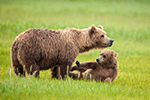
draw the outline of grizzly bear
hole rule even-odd
[[[81,63],[81,64],[77,61],[75,66],[72,66],[71,71],[76,70],[80,71],[78,72],[80,73],[71,72],[70,71],[69,76],[75,79],[76,78],[78,78],[90,80],[94,80],[104,82],[111,82],[117,77],[118,71],[117,61],[116,58],[118,54],[110,50],[105,50],[99,55],[101,56],[97,59],[95,60],[98,62],[89,62]]]
[[[39,70],[44,70],[51,69],[52,71],[52,78],[58,78],[59,73],[62,79],[63,78],[64,79],[69,70],[76,58],[79,53],[82,53],[90,50],[95,48],[96,49],[100,49],[112,46],[113,42],[113,40],[107,37],[105,32],[103,30],[102,26],[95,27],[97,26],[93,25],[89,28],[85,29],[76,29],[72,28],[63,30],[57,30],[59,31],[54,30],[42,29],[31,29],[27,30],[16,37],[12,45],[11,50],[11,57],[13,69],[16,75],[19,76],[25,76],[25,72],[36,77],[40,76],[39,75]],[[68,69],[67,71],[67,67],[68,65]],[[57,72],[61,71],[60,72],[60,73]]]

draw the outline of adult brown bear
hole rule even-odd
[[[60,70],[60,73],[59,73],[62,78],[65,78],[65,76],[67,72],[67,66],[71,67],[72,64],[75,60],[78,54],[81,53],[88,51],[94,48],[99,49],[100,49],[112,46],[113,42],[114,41],[108,38],[100,25],[97,27],[93,24],[90,28],[84,29],[76,29],[72,28],[63,30],[57,30],[59,31],[44,29],[46,30],[40,29],[30,29],[22,33],[16,37],[12,45],[11,50],[11,57],[13,69],[16,75],[23,76],[21,75],[25,76],[25,71],[29,74],[34,75],[35,77],[39,76],[39,71],[41,70],[52,69],[52,78],[58,78],[58,70]]]

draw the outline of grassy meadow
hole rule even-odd
[[[112,100],[116,99],[119,100],[150,100],[150,0],[63,0],[23,0],[0,0],[0,100],[56,100]],[[86,28],[91,26],[92,24],[99,25],[103,25],[104,29],[107,33],[107,36],[115,41],[113,46],[107,49],[113,50],[119,54],[117,58],[119,66],[119,74],[115,81],[111,83],[101,83],[93,81],[77,80],[73,80],[69,78],[65,80],[59,80],[51,79],[49,70],[40,72],[40,78],[36,78],[28,76],[25,78],[20,78],[16,77],[12,69],[10,57],[10,49],[13,41],[17,35],[26,30],[30,28],[42,28],[55,29],[76,28],[81,29]],[[93,61],[99,56],[101,50],[93,50],[84,54],[80,54],[77,58],[80,62]]]

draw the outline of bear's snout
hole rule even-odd
[[[96,59],[97,62],[99,62],[99,59]]]
[[[113,44],[114,40],[110,40],[110,46],[109,44],[110,48]]]
[[[114,40],[110,39],[111,38],[106,37],[105,45],[108,47],[111,47],[113,44]]]
[[[115,42],[113,41],[115,40],[110,40],[111,43]]]

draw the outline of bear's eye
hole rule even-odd
[[[103,54],[103,58],[106,58],[105,54],[104,56]]]
[[[102,39],[104,36],[105,35],[101,35]]]

